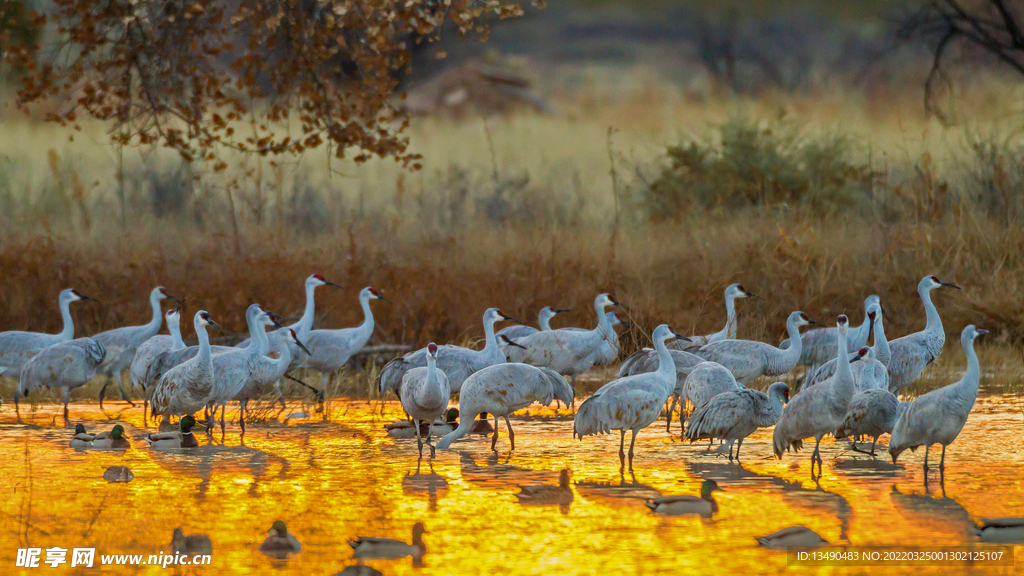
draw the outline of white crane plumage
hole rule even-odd
[[[901,390],[914,382],[928,365],[938,357],[944,345],[945,335],[940,316],[931,298],[931,291],[937,288],[944,287],[959,289],[956,285],[941,281],[935,276],[926,276],[919,283],[917,290],[926,310],[926,327],[921,331],[893,340],[889,344],[892,356],[888,366],[889,370],[889,390],[898,395]]]
[[[939,467],[943,471],[946,447],[956,439],[963,427],[976,401],[980,383],[980,364],[974,348],[974,339],[989,332],[968,324],[961,333],[961,344],[967,358],[967,369],[959,381],[924,394],[912,401],[894,425],[889,445],[889,451],[894,464],[901,452],[908,448],[913,450],[922,445],[926,447],[924,469],[928,471],[928,453],[931,444],[942,444],[942,456]]]
[[[95,375],[106,353],[103,345],[92,338],[80,338],[72,340],[59,342],[45,348],[31,359],[23,366],[15,394],[16,412],[20,396],[27,396],[34,390],[42,386],[64,389],[64,420],[68,421],[68,407],[70,390],[88,383]]]
[[[212,355],[206,326],[212,325],[219,327],[203,309],[194,315],[194,326],[199,342],[197,354],[191,359],[172,368],[164,374],[153,388],[151,398],[153,415],[177,415],[192,414],[207,405],[215,380],[212,361]]]
[[[180,326],[180,307],[166,311],[165,318],[168,329],[169,335],[155,335],[138,347],[129,369],[129,378],[131,386],[139,386],[143,390],[144,406],[144,418],[148,413],[148,403],[149,395],[147,391],[147,375],[154,360],[162,353],[185,349],[186,346],[181,335]]]
[[[618,318],[615,311],[610,311],[605,314],[608,322],[608,326],[605,333],[605,338],[598,350],[595,357],[594,365],[602,366],[614,363],[618,358],[620,349],[617,332],[615,330],[615,326],[628,326],[628,323]],[[580,328],[567,328],[568,330],[581,331],[586,331],[586,329]]]
[[[775,377],[790,371],[798,364],[802,351],[802,343],[799,330],[801,326],[821,324],[808,318],[803,312],[796,311],[790,314],[787,321],[787,331],[794,344],[784,350],[766,343],[746,340],[725,340],[705,345],[693,352],[706,360],[716,362],[726,367],[740,384],[746,384],[761,376]]]
[[[267,334],[270,344],[269,352],[277,352],[285,336],[285,330],[290,329],[294,330],[299,339],[303,341],[308,338],[315,319],[315,289],[323,285],[341,288],[341,286],[325,279],[322,274],[314,274],[305,279],[305,306],[303,314],[298,321],[288,326],[285,326]],[[238,348],[247,348],[251,341],[251,337],[237,344]],[[293,350],[293,356],[298,354],[299,350],[296,346]],[[296,355],[295,360],[300,359]]]
[[[754,294],[746,290],[742,285],[737,283],[727,287],[724,292],[724,298],[726,306],[727,317],[725,326],[719,332],[701,336],[689,336],[691,343],[674,342],[670,344],[670,348],[686,346],[682,349],[693,348],[698,348],[703,345],[728,339],[736,339],[738,331],[737,322],[737,316],[735,308],[735,300],[739,298],[755,298]]]
[[[854,392],[854,383],[847,350],[848,317],[840,315],[837,321],[837,343],[835,348],[837,355],[838,369],[835,376],[794,396],[787,405],[773,433],[773,445],[775,456],[781,460],[783,452],[791,448],[800,448],[804,438],[814,437],[817,442],[812,456],[812,475],[814,461],[818,462],[820,475],[822,463],[820,455],[820,442],[822,437],[835,432],[842,424]]]
[[[475,426],[477,416],[484,412],[495,416],[495,423],[491,447],[495,451],[498,434],[498,416],[504,417],[510,437],[511,450],[514,450],[514,434],[508,416],[514,412],[538,402],[547,406],[556,398],[568,405],[573,401],[573,391],[563,377],[553,370],[521,363],[502,363],[486,367],[474,373],[465,380],[459,393],[459,410],[460,422],[456,429],[442,438],[435,447],[446,451],[455,440],[471,432]]]
[[[5,376],[18,380],[23,366],[33,357],[44,349],[60,342],[71,341],[74,337],[74,325],[70,310],[70,303],[81,300],[95,300],[70,288],[64,290],[60,293],[58,301],[63,323],[63,330],[57,334],[52,334],[35,332],[11,331],[0,333],[0,376]]]
[[[666,431],[670,430],[672,416],[682,393],[682,387],[685,380],[693,368],[705,361],[703,358],[687,351],[669,348],[672,355],[676,372],[676,385],[671,396],[672,402],[666,416]],[[632,354],[622,363],[618,372],[618,378],[656,371],[659,365],[657,352],[649,348],[644,348]],[[685,398],[682,403],[685,405]]]
[[[134,406],[123,386],[122,372],[129,369],[138,348],[147,341],[159,333],[163,320],[162,301],[169,298],[181,305],[182,301],[169,294],[164,287],[159,286],[150,291],[149,300],[152,311],[152,318],[147,324],[119,328],[95,334],[92,338],[101,343],[106,350],[106,356],[96,372],[106,377],[99,394],[99,403],[102,410],[106,390],[110,383],[116,380],[123,400]]]
[[[490,308],[483,314],[483,323],[485,335],[485,347],[479,351],[453,345],[438,346],[437,365],[448,377],[452,394],[459,393],[464,381],[473,373],[489,366],[507,362],[495,335],[494,324],[502,320],[519,321],[503,313],[497,308]],[[384,366],[378,378],[379,389],[382,395],[389,390],[400,391],[401,383],[405,373],[413,368],[426,366],[427,348],[423,348],[398,358],[393,359]]]
[[[620,467],[625,468],[624,438],[627,430],[633,432],[629,452],[629,465],[631,470],[637,432],[655,421],[668,397],[675,387],[676,374],[672,356],[665,342],[674,337],[685,339],[682,335],[676,333],[667,325],[662,324],[653,331],[652,338],[660,360],[658,371],[616,379],[604,385],[580,406],[574,420],[574,437],[581,439],[588,435],[608,433],[612,430],[620,430]]]
[[[829,327],[810,330],[806,331],[801,337],[802,346],[799,364],[815,369],[822,364],[836,357],[835,345],[837,340],[835,328]],[[865,315],[861,325],[849,331],[847,340],[848,348],[847,352],[854,353],[865,345],[869,337],[871,329],[871,321],[867,313],[873,304],[880,305],[880,298],[876,295],[871,295],[865,299],[864,304]],[[779,347],[786,348],[793,339],[788,337]]]
[[[295,331],[289,328],[285,333],[283,345],[279,348],[279,358],[272,358],[264,354],[248,352],[249,358],[246,364],[245,380],[240,388],[233,387],[224,395],[240,403],[240,426],[244,436],[247,404],[255,396],[278,382],[290,368],[293,361],[292,349],[294,347],[309,355],[309,350],[298,337]],[[264,332],[263,339],[263,347],[268,346],[268,341]],[[222,433],[223,431],[223,404],[222,406]],[[215,370],[218,361],[215,357]]]
[[[702,439],[721,439],[729,442],[729,460],[733,460],[732,445],[737,441],[735,458],[739,460],[739,453],[743,440],[759,428],[775,426],[783,411],[783,404],[789,399],[789,388],[785,383],[775,382],[769,388],[767,394],[749,388],[739,388],[719,394],[713,397],[692,413],[685,434],[691,442]]]
[[[889,377],[887,365],[892,356],[882,325],[882,314],[881,305],[873,304],[869,309],[868,315],[872,322],[872,330],[875,340],[873,346],[869,348],[867,360],[853,364],[852,368],[857,392],[870,388],[888,389]],[[837,363],[835,357],[815,369],[809,370],[803,379],[800,389],[818,384],[835,374]],[[864,384],[863,372],[869,369],[874,374],[870,384]]]
[[[837,439],[860,436],[869,436],[873,438],[872,446],[868,454],[875,456],[875,447],[880,436],[884,434],[890,434],[898,418],[909,407],[909,402],[899,402],[895,395],[883,388],[869,388],[855,394],[850,403],[842,424],[835,434]],[[863,452],[854,441],[853,446],[854,451]]]
[[[451,393],[447,376],[437,368],[438,346],[432,342],[427,345],[427,367],[409,369],[403,376],[400,393],[400,398],[403,409],[413,420],[420,458],[422,455],[423,443],[420,433],[421,423],[427,422],[426,444],[430,447],[432,458],[435,454],[435,448],[430,442],[431,424],[446,413]]]
[[[365,320],[358,326],[349,328],[330,330],[322,329],[309,331],[305,338],[297,334],[311,353],[302,365],[322,373],[322,378],[320,392],[322,396],[326,391],[330,375],[344,367],[352,356],[361,350],[369,340],[373,332],[375,323],[370,304],[370,300],[381,300],[390,302],[378,291],[371,287],[366,287],[359,293],[359,301]]]
[[[503,335],[510,339],[515,340],[535,333],[539,331],[551,331],[550,320],[560,313],[567,312],[570,310],[554,308],[546,306],[539,311],[538,318],[538,323],[539,329],[530,326],[519,324],[508,326],[499,330],[496,334],[499,338]]]
[[[582,330],[562,329],[538,332],[515,342],[527,349],[521,352],[521,361],[536,366],[549,368],[563,375],[570,376],[574,391],[576,376],[585,372],[598,361],[602,346],[609,340],[609,333],[615,333],[606,315],[606,307],[620,304],[607,294],[601,294],[594,300],[594,308],[599,321],[597,327],[591,330]]]
[[[691,370],[685,378],[683,382],[676,387],[679,391],[681,403],[685,406],[688,400],[691,406],[691,410],[695,410],[703,406],[711,399],[720,394],[745,388],[742,384],[738,383],[731,372],[719,363],[708,361],[702,361]]]

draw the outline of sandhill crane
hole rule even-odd
[[[609,338],[609,332],[614,332],[604,310],[609,306],[620,304],[607,294],[601,294],[594,300],[594,307],[599,320],[597,327],[591,330],[582,331],[563,329],[538,332],[515,341],[528,349],[523,352],[521,361],[532,365],[550,368],[561,374],[570,376],[574,391],[576,376],[586,371],[597,362],[601,347]]]
[[[303,314],[298,321],[291,325],[282,328],[269,334],[268,338],[270,342],[270,352],[277,352],[285,335],[284,329],[289,328],[295,331],[299,339],[304,341],[308,338],[315,319],[315,289],[323,285],[341,288],[341,286],[327,280],[320,274],[314,274],[305,279],[305,306]],[[247,348],[252,340],[248,338],[237,344],[237,348]],[[293,350],[293,357],[298,359],[298,347]]]
[[[875,447],[879,437],[883,434],[890,434],[898,418],[909,407],[909,402],[899,402],[895,395],[886,389],[872,388],[859,392],[852,398],[841,426],[834,435],[837,439],[860,436],[869,436],[873,438],[871,449],[868,454],[875,456]],[[852,449],[858,452],[863,452],[854,441]]]
[[[405,373],[403,377],[400,392],[401,403],[404,410],[413,419],[420,457],[422,457],[423,443],[420,436],[420,426],[422,422],[431,423],[445,414],[451,394],[447,376],[437,368],[438,346],[432,342],[427,346],[427,366],[422,368],[414,368]],[[430,429],[428,425],[426,441],[431,450],[431,457],[435,456],[435,448],[430,442]]]
[[[784,402],[789,400],[789,387],[781,382],[776,382],[769,387],[767,394],[752,389],[744,388],[736,389],[716,395],[694,411],[690,418],[685,435],[691,442],[701,439],[721,439],[729,442],[729,460],[733,460],[732,445],[738,440],[735,457],[739,460],[739,453],[743,440],[759,428],[775,426],[782,414]]]
[[[835,376],[794,396],[787,405],[773,433],[773,444],[775,456],[780,459],[784,450],[802,447],[802,440],[813,436],[817,441],[812,457],[812,475],[814,462],[817,461],[821,473],[820,443],[822,436],[835,432],[842,424],[854,392],[853,376],[847,351],[848,318],[844,315],[839,315],[837,322],[837,344],[835,349],[837,353],[838,369]]]
[[[476,372],[466,379],[459,393],[459,405],[460,423],[454,431],[444,436],[435,447],[445,450],[457,439],[474,430],[476,416],[485,413],[494,414],[495,420],[491,449],[495,451],[499,430],[497,417],[503,416],[508,429],[512,451],[514,448],[514,436],[508,415],[537,402],[548,405],[556,398],[567,404],[573,401],[573,391],[563,377],[552,370],[521,363],[503,363],[490,366]]]
[[[691,343],[686,343],[685,348],[698,348],[703,345],[728,339],[735,339],[737,336],[737,315],[735,309],[735,300],[739,298],[755,298],[754,294],[748,291],[740,284],[732,284],[725,289],[724,296],[727,314],[727,320],[723,329],[715,333],[701,336],[689,336]],[[674,348],[680,346],[682,343],[673,342],[669,347]]]
[[[702,407],[712,398],[725,392],[742,389],[743,385],[739,384],[729,370],[716,362],[703,361],[692,368],[681,383],[677,382],[676,387],[683,407],[689,402],[692,410]],[[685,432],[681,431],[681,438]]]
[[[453,345],[443,345],[438,347],[437,366],[448,376],[452,394],[459,393],[464,382],[471,374],[488,366],[505,363],[506,359],[500,348],[495,335],[494,324],[502,320],[519,321],[503,313],[497,308],[490,308],[484,313],[483,322],[485,337],[485,347],[479,351]],[[379,389],[382,395],[388,390],[393,390],[398,393],[405,373],[413,368],[426,366],[427,349],[423,348],[398,358],[393,359],[384,366],[378,378]]]
[[[868,349],[868,360],[856,363],[852,365],[856,388],[857,392],[869,388],[888,389],[889,377],[887,363],[891,358],[891,352],[882,327],[882,311],[879,305],[873,304],[869,310],[868,315],[872,322],[872,330],[875,335],[874,345]],[[815,369],[809,370],[800,385],[801,389],[821,382],[831,377],[835,374],[837,363],[835,357]],[[869,369],[873,374],[870,384],[865,385],[863,375],[864,371]]]
[[[802,345],[800,359],[798,364],[807,366],[813,369],[836,357],[836,351],[834,347],[837,340],[834,327],[807,330],[801,337]],[[870,335],[871,323],[868,313],[871,306],[877,304],[881,308],[879,295],[871,295],[864,300],[865,317],[861,325],[849,332],[847,341],[849,353],[854,353],[865,345]],[[792,338],[786,338],[779,347],[787,349]]]
[[[705,359],[726,366],[740,384],[746,384],[761,376],[775,377],[790,371],[796,366],[802,352],[802,342],[799,337],[799,328],[808,325],[822,325],[806,316],[803,312],[792,312],[787,321],[787,331],[794,344],[784,350],[762,342],[743,340],[725,340],[705,345],[692,352]]]
[[[165,352],[184,350],[186,346],[182,338],[180,328],[180,307],[166,311],[165,318],[168,329],[169,335],[155,335],[138,347],[129,369],[130,384],[141,388],[143,392],[144,406],[144,419],[148,414],[148,403],[149,395],[146,388],[147,382],[146,377],[153,362],[157,356]]]
[[[57,334],[16,331],[0,332],[0,376],[6,376],[17,380],[24,365],[34,356],[47,347],[60,342],[68,341],[74,338],[74,325],[70,310],[71,302],[82,300],[95,300],[72,289],[65,289],[60,293],[58,301],[63,321],[63,330]]]
[[[605,338],[600,346],[596,355],[594,364],[600,366],[612,364],[618,359],[620,349],[617,332],[615,331],[615,327],[620,325],[627,326],[630,324],[619,319],[614,311],[610,311],[605,314],[608,321],[608,327],[605,333]],[[569,328],[569,330],[582,331],[586,329],[578,328]]]
[[[309,355],[308,349],[298,338],[294,330],[287,329],[284,339],[279,351],[280,356],[275,359],[247,348],[247,360],[244,368],[238,368],[242,383],[241,387],[237,387],[237,382],[221,396],[222,429],[223,434],[223,413],[226,402],[223,398],[239,401],[240,405],[240,425],[244,436],[247,403],[255,396],[280,380],[289,369],[294,359],[290,350],[294,347]],[[214,362],[216,368],[221,358],[217,357]],[[268,344],[264,335],[264,347]]]
[[[191,359],[176,366],[165,373],[153,389],[151,398],[153,415],[190,414],[202,409],[207,403],[214,384],[214,375],[211,350],[206,326],[219,326],[203,309],[194,315],[194,328],[199,341],[197,354]]]
[[[568,309],[561,309],[545,306],[540,311],[538,315],[538,323],[539,329],[524,325],[519,324],[505,327],[496,333],[499,338],[503,335],[513,340],[533,334],[539,331],[551,331],[550,320],[559,313],[568,312]]]
[[[670,353],[673,357],[676,373],[676,385],[671,396],[672,402],[666,416],[666,431],[670,430],[672,415],[679,400],[683,384],[692,369],[706,360],[690,352],[670,348]],[[622,364],[618,372],[618,377],[628,376],[656,371],[658,367],[658,353],[654,350],[647,347],[630,355]]]
[[[350,358],[364,347],[373,333],[375,322],[370,306],[370,300],[382,300],[390,302],[378,291],[371,287],[366,287],[359,293],[359,300],[364,316],[364,321],[357,327],[333,330],[311,330],[304,339],[299,335],[311,354],[303,365],[322,373],[320,397],[326,392],[330,375],[339,370],[348,362]]]
[[[104,359],[106,353],[102,344],[90,338],[80,338],[74,340],[59,342],[45,348],[29,360],[22,368],[15,394],[16,412],[18,408],[19,396],[26,396],[41,386],[64,389],[64,420],[68,421],[68,407],[70,390],[88,383],[96,374],[98,367]]]
[[[629,464],[631,471],[636,437],[639,430],[649,425],[655,421],[668,397],[675,387],[676,373],[672,357],[665,342],[673,337],[685,339],[682,335],[676,333],[667,325],[662,324],[653,331],[652,338],[659,355],[659,367],[657,371],[616,379],[606,384],[580,405],[574,420],[574,436],[582,440],[584,436],[620,430],[620,468],[625,469],[624,437],[627,430],[633,432],[629,452]]]
[[[980,381],[980,364],[974,348],[974,339],[989,332],[968,324],[961,333],[961,343],[967,358],[967,369],[959,381],[924,394],[912,401],[893,427],[889,450],[894,464],[901,452],[908,448],[913,450],[922,445],[926,446],[924,470],[928,471],[928,453],[931,444],[938,443],[942,445],[942,455],[939,467],[943,471],[946,447],[955,440],[963,427],[976,400]]]
[[[174,300],[180,305],[184,303],[168,293],[164,287],[156,287],[150,292],[149,300],[152,311],[152,320],[144,325],[124,327],[95,334],[92,338],[103,344],[107,353],[97,372],[106,377],[99,394],[99,403],[102,411],[106,388],[116,379],[123,400],[134,406],[124,389],[122,379],[122,373],[129,368],[137,350],[140,346],[159,332],[162,322],[162,301],[166,299]]]
[[[935,276],[926,276],[920,281],[917,289],[926,310],[926,326],[924,330],[894,340],[889,343],[892,357],[889,364],[889,390],[898,395],[901,390],[914,382],[928,365],[938,357],[944,344],[945,336],[940,315],[932,301],[930,291],[942,287],[961,289],[953,284],[941,281]]]

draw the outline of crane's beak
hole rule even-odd
[[[507,315],[502,312],[499,311],[498,313],[502,319],[517,322],[515,323],[524,324],[519,320],[513,317]]]
[[[280,320],[284,319],[278,314],[265,310],[264,309],[264,313],[272,320],[274,326],[278,328],[282,327]]]
[[[303,343],[297,339],[296,337],[295,342],[299,348],[301,348],[307,355],[312,356],[310,352]]]
[[[216,327],[220,329],[223,329],[219,324],[211,319],[208,319],[207,322],[208,325]]]
[[[976,331],[977,335],[983,335],[991,333],[987,330],[979,328],[976,328]]]
[[[822,327],[825,327],[825,325],[819,322],[809,318],[808,323],[810,325],[818,326]]]
[[[502,340],[508,345],[519,348],[525,350],[527,350],[527,348],[511,340],[511,339],[504,335],[501,336]]]
[[[755,299],[758,297],[753,293],[748,291],[744,291],[746,297],[753,299]]]
[[[325,280],[324,281],[325,285],[340,288],[342,288],[342,286],[333,282]]]
[[[79,299],[83,301],[90,301],[95,302],[99,305],[100,301],[94,298],[78,293]]]
[[[571,309],[552,309],[552,312],[555,314],[563,313],[571,311]]]
[[[179,314],[183,306],[184,302],[180,302],[177,307],[172,310],[175,312]]]
[[[943,287],[947,287],[954,288],[960,290],[962,289],[958,286],[954,284],[946,282],[940,282],[940,286]]]
[[[382,300],[391,304],[394,305],[394,303],[385,297],[381,294],[378,293],[377,295],[377,299]]]
[[[689,338],[685,336],[674,331],[672,331],[673,336],[676,338],[686,342],[692,342]]]
[[[164,292],[164,294],[167,298],[172,300],[178,303],[180,305],[179,306],[184,304],[184,301],[179,299],[176,297],[166,292]]]

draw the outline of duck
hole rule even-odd
[[[802,525],[797,525],[782,529],[766,536],[757,538],[759,544],[768,548],[779,549],[784,549],[790,547],[816,547],[825,546],[829,544],[826,540],[812,530]]]
[[[573,501],[574,497],[569,481],[569,473],[568,469],[561,469],[559,476],[559,482],[558,486],[554,486],[546,484],[538,485],[519,485],[520,492],[515,494],[520,504],[530,505],[568,504]]]
[[[201,534],[193,534],[185,536],[181,527],[174,529],[171,544],[172,553],[179,555],[212,554],[213,545],[211,540],[207,535]]]
[[[131,482],[134,478],[134,474],[127,466],[110,466],[104,471],[103,478],[111,483],[126,483]]]
[[[459,411],[455,408],[449,408],[445,414],[445,422],[434,422],[429,424],[430,432],[431,436],[443,436],[451,432],[456,428]],[[383,426],[391,438],[416,438],[416,431],[412,420],[400,420],[387,424]],[[420,426],[420,434],[426,436],[429,423],[424,422]]]
[[[372,567],[360,564],[356,564],[348,566],[341,571],[334,574],[333,576],[383,576],[382,572],[373,568]]]
[[[70,442],[69,446],[76,449],[87,449],[96,436],[92,434],[88,434],[84,425],[80,423],[75,426],[75,433]]]
[[[494,433],[494,429],[489,420],[489,415],[487,412],[483,412],[479,415],[479,419],[475,423],[471,433],[489,435]]]
[[[301,546],[296,537],[292,534],[288,532],[285,522],[281,520],[274,521],[267,537],[261,545],[259,550],[268,556],[281,559],[301,551]]]
[[[423,522],[416,522],[412,528],[412,544],[396,539],[372,537],[358,537],[348,541],[353,550],[354,557],[360,559],[396,559],[411,556],[415,559],[422,558],[427,551],[421,536],[426,532]]]
[[[180,432],[151,433],[144,438],[148,443],[150,448],[159,449],[192,448],[200,446],[199,445],[192,431],[196,423],[195,418],[191,415],[184,415],[179,422]]]
[[[1024,518],[1020,517],[1003,517],[1005,518],[983,519],[982,524],[974,529],[975,534],[979,536],[981,542],[994,543],[1019,543],[1024,542]]]
[[[126,450],[131,446],[126,436],[122,425],[118,424],[113,427],[111,431],[107,432],[102,432],[96,435],[89,445],[89,448],[115,450]]]
[[[648,500],[645,504],[651,511],[660,514],[673,515],[698,514],[704,516],[710,516],[718,512],[718,505],[713,496],[713,492],[724,490],[713,480],[706,480],[702,483],[700,496],[686,495],[664,496]]]

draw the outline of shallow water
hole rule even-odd
[[[415,440],[394,440],[381,427],[401,415],[398,404],[370,405],[363,401],[335,402],[330,420],[306,419],[250,427],[242,447],[236,426],[230,426],[224,442],[198,435],[202,446],[187,453],[155,452],[144,447],[141,410],[108,404],[107,413],[125,426],[134,444],[126,453],[74,450],[67,445],[73,431],[60,426],[59,407],[41,406],[17,425],[7,405],[0,414],[0,457],[4,463],[0,572],[13,574],[18,547],[96,547],[97,553],[152,554],[168,551],[173,528],[209,535],[213,541],[213,568],[226,573],[333,574],[354,561],[346,539],[362,535],[410,539],[414,522],[425,522],[428,553],[419,567],[409,559],[367,562],[387,574],[594,574],[715,573],[774,574],[787,569],[786,554],[757,547],[754,538],[793,524],[804,524],[834,543],[856,545],[974,545],[972,522],[983,517],[1024,516],[1024,481],[1021,474],[1021,401],[1013,395],[981,397],[959,438],[948,451],[943,485],[934,470],[926,487],[921,466],[923,452],[908,453],[893,467],[884,451],[877,460],[843,450],[847,443],[823,442],[824,474],[818,485],[811,479],[808,453],[771,459],[771,430],[763,430],[744,443],[742,464],[730,464],[726,457],[703,454],[705,446],[681,443],[677,423],[669,436],[662,421],[639,434],[634,476],[620,476],[615,435],[572,440],[572,422],[534,406],[525,417],[515,418],[516,449],[511,455],[503,423],[497,455],[490,451],[490,439],[477,434],[418,464]],[[714,478],[725,490],[716,494],[719,512],[711,518],[658,516],[645,509],[643,499],[659,495],[698,494],[703,478]],[[570,505],[523,506],[517,502],[518,485],[556,484],[562,468],[570,469],[573,497]],[[268,559],[257,550],[272,521],[282,518],[304,546],[301,553],[283,561]],[[84,421],[91,433],[114,426],[95,405],[72,405],[72,421]],[[1024,569],[976,566],[903,568],[905,572],[1011,574]],[[106,467],[126,465],[136,476],[129,484],[110,484],[101,478]],[[878,571],[868,567],[790,568],[790,572],[858,574]],[[23,573],[79,571],[65,567],[25,569]],[[150,566],[121,572],[158,573],[164,570]]]

